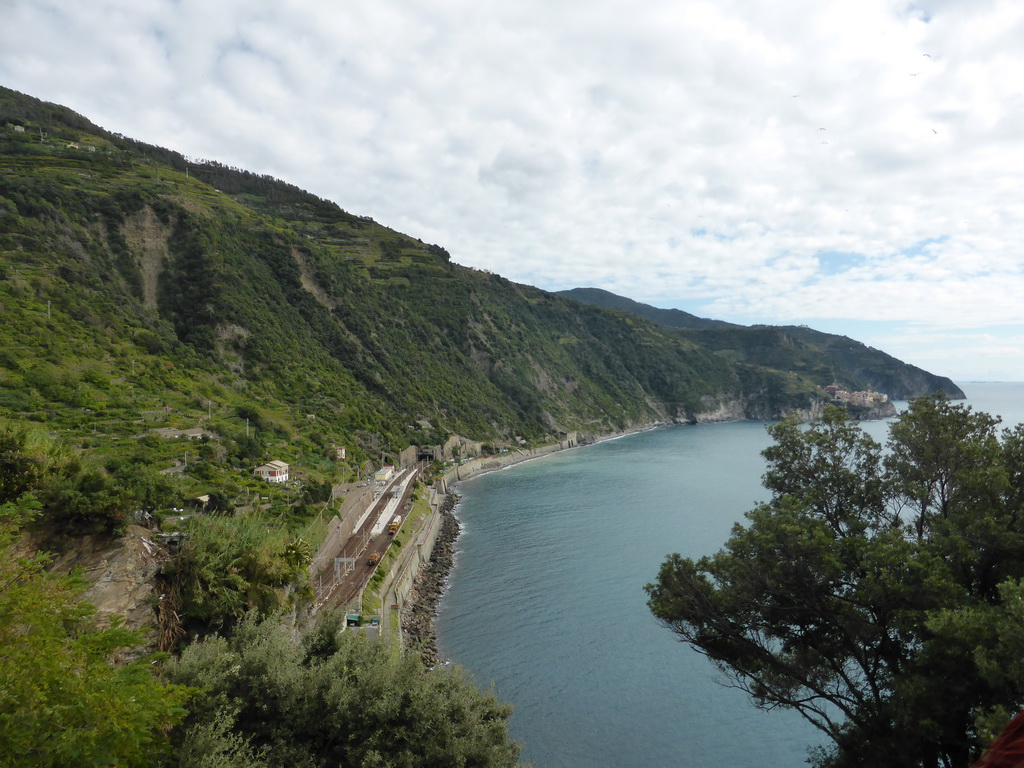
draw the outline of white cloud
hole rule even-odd
[[[937,373],[955,360],[958,371],[987,367],[989,377],[1024,379],[1024,362],[1015,343],[984,344],[952,332],[959,328],[1021,327],[1024,249],[1024,5],[1000,0],[977,3],[793,0],[770,5],[692,0],[484,3],[461,0],[357,0],[343,6],[310,1],[225,0],[211,5],[193,0],[7,0],[0,35],[0,83],[78,110],[104,127],[197,156],[273,174],[419,238],[446,246],[456,260],[550,289],[594,284],[641,300],[741,322],[884,321],[940,333],[948,345],[906,345],[916,355],[927,347]]]

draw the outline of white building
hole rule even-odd
[[[283,483],[288,481],[289,477],[289,465],[283,461],[275,460],[258,467],[253,470],[254,475],[260,477],[268,482],[277,483]]]

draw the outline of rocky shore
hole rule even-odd
[[[441,526],[430,560],[422,565],[414,580],[411,591],[401,613],[401,623],[405,649],[419,653],[426,666],[433,667],[439,662],[434,624],[439,602],[446,588],[448,576],[452,568],[456,542],[460,532],[460,525],[453,512],[460,497],[453,489],[444,494],[440,509]],[[571,441],[500,456],[477,458],[451,471],[455,483],[483,473],[502,469],[515,464],[569,448],[579,447],[679,422],[657,422],[617,433],[602,435],[574,435]],[[880,408],[878,413],[862,413],[857,416],[862,419],[883,418],[892,414]],[[807,420],[820,418],[822,408],[805,414],[791,414]],[[743,419],[727,418],[722,420],[730,421]],[[715,414],[704,414],[711,417]]]
[[[456,542],[460,531],[460,526],[453,512],[459,498],[457,493],[450,492],[445,495],[440,508],[441,526],[430,559],[422,565],[415,579],[410,597],[402,612],[401,621],[405,647],[409,650],[419,653],[425,665],[430,668],[439,663],[434,622],[440,598],[443,594],[453,563]]]
[[[451,487],[456,483],[482,473],[499,470],[518,463],[550,454],[557,451],[589,444],[662,425],[653,424],[629,431],[607,435],[574,437],[568,441],[498,456],[477,458],[451,471],[449,490],[444,496],[440,507],[441,525],[430,560],[422,565],[414,580],[411,591],[401,613],[401,623],[404,647],[408,650],[419,653],[426,667],[434,667],[439,661],[434,624],[439,602],[447,585],[447,579],[452,567],[456,543],[460,532],[460,525],[453,512],[460,497]]]

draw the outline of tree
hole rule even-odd
[[[222,489],[214,489],[208,492],[209,499],[206,506],[206,511],[212,514],[230,514],[234,512],[234,504],[230,495]]]
[[[66,533],[118,532],[128,519],[134,499],[131,489],[99,468],[83,465],[79,456],[65,444],[41,432],[3,427],[0,431],[0,502],[15,500],[30,491],[41,505],[43,517],[49,525]]]
[[[648,589],[650,609],[665,625],[705,655],[764,707],[792,707],[833,740],[815,759],[819,766],[965,766],[979,751],[986,719],[1005,717],[1024,701],[1022,665],[1009,659],[1011,643],[996,641],[1008,636],[1024,572],[1021,513],[1024,437],[1019,430],[998,439],[995,419],[934,397],[917,400],[891,424],[887,455],[839,409],[829,409],[821,421],[804,428],[792,421],[769,426],[775,443],[763,452],[769,465],[763,479],[772,499],[748,513],[746,525],[736,525],[722,552],[695,561],[671,554]]]
[[[14,500],[35,487],[42,477],[46,467],[43,457],[31,454],[27,449],[27,433],[23,430],[15,430],[5,426],[0,431],[0,503]]]
[[[283,527],[273,522],[262,511],[237,516],[193,517],[185,526],[186,535],[176,559],[165,571],[180,589],[185,617],[195,628],[204,630],[228,628],[252,609],[266,615],[284,607],[297,580],[301,580],[310,555]]]
[[[415,655],[396,653],[390,645],[353,632],[340,633],[337,617],[305,637],[279,617],[261,620],[249,614],[230,637],[212,637],[189,647],[167,669],[173,680],[205,691],[184,726],[176,732],[180,768],[203,766],[249,766],[259,754],[267,766],[430,768],[512,768],[520,750],[506,733],[510,707],[499,702],[492,692],[480,692],[458,668],[426,670]]]
[[[1005,484],[1001,476],[1000,447],[994,428],[999,420],[983,413],[975,413],[969,408],[954,408],[941,398],[922,398],[915,401],[907,418],[898,419],[891,427],[890,454],[885,458],[891,484],[912,516],[913,528],[919,540],[925,538],[929,531],[953,515],[993,504]]]
[[[139,635],[115,625],[103,630],[90,626],[91,607],[79,601],[80,587],[73,578],[45,571],[46,557],[17,558],[13,547],[21,527],[39,511],[39,504],[27,494],[0,506],[0,727],[0,750],[4,765],[12,768],[78,766],[147,766],[168,746],[166,732],[183,718],[186,689],[158,681],[147,662],[115,666],[110,659],[116,651],[140,644]]]
[[[42,431],[0,425],[0,503],[16,500],[30,492],[37,494],[48,485],[61,479],[75,477],[83,471],[79,457],[63,443],[54,439]]]

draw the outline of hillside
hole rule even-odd
[[[354,475],[366,463],[394,461],[407,446],[442,446],[455,435],[496,447],[548,440],[564,433],[600,434],[658,422],[777,417],[814,408],[834,371],[857,370],[849,384],[887,375],[896,382],[898,361],[841,359],[836,346],[829,368],[808,342],[806,360],[773,346],[737,345],[728,335],[742,331],[726,324],[686,334],[639,316],[601,309],[452,263],[444,248],[398,233],[284,182],[211,162],[193,163],[172,150],[145,145],[99,127],[66,109],[0,88],[0,296],[6,321],[0,331],[0,409],[10,418],[44,423],[72,444],[114,466],[127,455],[156,466],[183,466],[207,483],[274,456],[294,463],[300,477],[321,481]],[[206,429],[206,441],[191,453],[164,437],[184,428]],[[933,389],[925,378],[914,391],[897,394],[923,394]]]
[[[702,318],[677,309],[660,309],[598,288],[575,288],[556,292],[557,294],[585,304],[623,311],[638,315],[660,325],[672,328],[702,330],[711,328],[740,327],[724,321]]]
[[[903,400],[942,391],[953,400],[966,397],[959,387],[947,377],[937,376],[848,337],[821,332],[805,326],[744,326],[702,318],[674,309],[667,310],[640,303],[599,289],[580,288],[557,292],[582,303],[633,313],[665,327],[680,330],[680,335],[733,361],[776,369],[795,371],[821,387],[836,384],[849,391],[872,390],[888,394],[892,399]]]
[[[417,659],[339,629],[345,613],[308,614],[315,595],[310,567],[335,514],[355,524],[352,502],[374,495],[366,479],[381,464],[461,457],[666,422],[761,418],[821,412],[822,357],[810,343],[782,334],[799,355],[729,341],[730,326],[684,331],[620,310],[595,307],[452,263],[446,250],[389,229],[284,182],[143,144],[106,130],[67,110],[0,87],[0,483],[0,557],[9,585],[4,636],[7,678],[40,680],[7,703],[24,744],[58,746],[80,763],[83,748],[107,744],[104,729],[127,734],[124,757],[105,755],[104,764],[150,764],[155,743],[209,766],[229,751],[247,765],[277,748],[282,764],[310,764],[343,734],[351,756],[372,745],[373,764],[413,764],[411,754],[436,754],[435,764],[514,765],[519,750],[506,734],[508,710],[452,669],[422,670]],[[318,701],[314,718],[293,703],[342,680],[356,702],[385,694],[416,709],[347,710],[340,701]],[[386,556],[352,609],[369,616],[381,609]],[[76,569],[118,594],[85,593],[98,607],[95,629],[80,603]],[[254,467],[273,458],[289,463],[291,481],[273,485],[253,476]],[[252,689],[269,690],[261,669],[286,686],[249,709]],[[155,658],[117,666],[157,648],[179,652],[165,667]],[[422,488],[410,491],[411,516],[430,513]],[[105,621],[115,616],[156,629],[146,636]],[[868,371],[878,360],[851,357],[849,364]],[[56,553],[49,571],[44,556],[28,557],[34,548]]]

